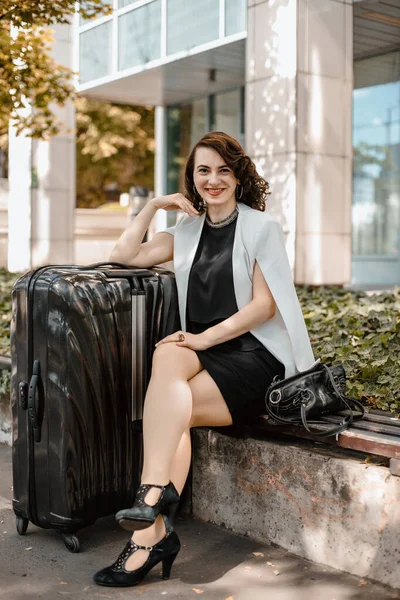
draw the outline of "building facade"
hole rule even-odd
[[[89,22],[77,19],[64,65],[72,61],[79,74],[79,90],[85,96],[123,103],[156,106],[156,194],[181,191],[184,161],[193,143],[205,132],[213,129],[224,130],[239,139],[271,187],[268,210],[280,220],[286,235],[286,245],[297,284],[348,284],[370,288],[389,287],[400,283],[400,4],[392,0],[118,0],[109,0],[114,14]],[[158,211],[156,227],[160,229],[171,224],[177,215]]]

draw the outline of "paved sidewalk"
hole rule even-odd
[[[177,528],[183,547],[173,567],[171,579],[167,582],[161,580],[159,566],[140,585],[133,588],[109,588],[96,586],[91,580],[91,574],[114,560],[126,542],[127,534],[115,525],[113,517],[104,518],[80,533],[82,551],[78,554],[70,554],[56,533],[39,529],[30,524],[26,536],[17,536],[14,515],[11,509],[11,449],[0,444],[0,598],[10,600],[73,598],[75,600],[106,598],[122,600],[137,598],[147,600],[170,598],[175,600],[200,598],[206,600],[379,600],[400,599],[398,591],[303,560],[278,548],[257,543],[218,527],[187,518],[178,520]]]

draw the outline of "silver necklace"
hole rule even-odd
[[[230,224],[237,218],[238,214],[238,207],[235,207],[234,211],[228,216],[222,220],[217,222],[212,222],[208,217],[208,215],[206,215],[205,219],[208,226],[214,229],[218,229],[226,226]]]

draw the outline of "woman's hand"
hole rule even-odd
[[[183,194],[179,193],[169,195],[157,197],[149,201],[154,205],[156,209],[163,209],[167,211],[180,210],[186,213],[190,216],[198,216],[199,212],[195,209],[193,205]]]
[[[174,343],[178,346],[185,347],[194,350],[200,351],[208,349],[210,346],[204,334],[193,334],[186,332],[179,331],[170,335],[159,341],[156,345],[156,347],[162,344],[170,343]]]

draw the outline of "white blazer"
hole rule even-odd
[[[255,260],[258,263],[277,305],[275,316],[252,329],[251,333],[276,357],[285,365],[285,377],[289,377],[312,366],[315,362],[306,326],[293,282],[280,224],[267,213],[253,209],[242,203],[238,203],[238,216],[234,242],[232,259],[234,287],[238,309],[244,308],[252,299],[252,283]],[[189,275],[199,242],[205,218],[205,214],[194,217],[184,216],[175,226],[164,230],[174,236],[174,267],[176,279],[181,325],[182,330],[186,332],[186,306]]]

